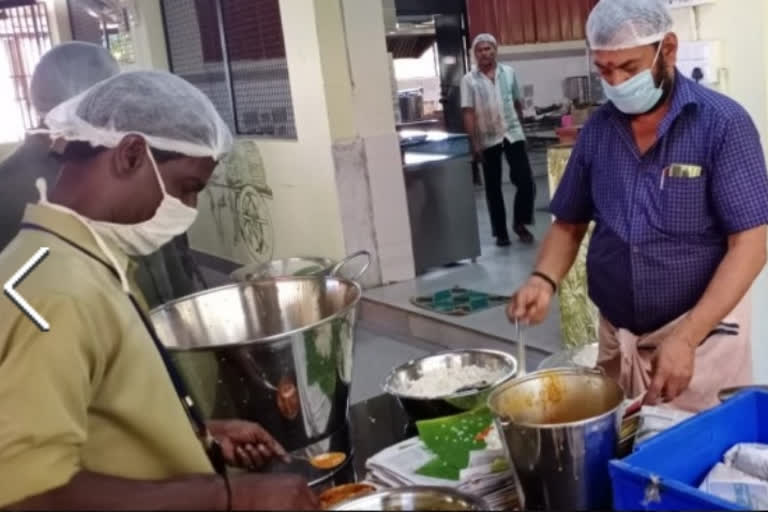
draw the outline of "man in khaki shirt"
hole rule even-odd
[[[115,76],[52,111],[46,119],[53,139],[65,142],[60,177],[49,196],[41,185],[41,203],[27,207],[20,233],[0,255],[0,282],[5,282],[42,247],[49,248],[49,254],[15,289],[51,327],[46,333],[6,295],[0,298],[0,450],[0,508],[27,509],[235,509],[309,509],[318,503],[302,479],[289,475],[277,476],[250,474],[228,477],[214,474],[213,462],[189,420],[162,356],[144,323],[146,310],[134,297],[129,256],[149,253],[188,229],[195,218],[197,195],[209,179],[218,159],[231,148],[231,136],[209,100],[187,82],[168,73],[138,72]],[[286,456],[280,447],[257,424],[234,422],[211,422],[201,427],[220,443],[225,461],[233,465],[252,466],[271,456]]]

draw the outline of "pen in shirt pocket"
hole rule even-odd
[[[670,167],[667,167],[662,170],[660,180],[660,190],[664,190],[665,179],[669,171]]]

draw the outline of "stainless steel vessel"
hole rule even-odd
[[[564,79],[563,82],[563,91],[566,98],[579,105],[582,105],[588,103],[590,99],[590,76],[572,76]]]
[[[408,362],[392,370],[382,385],[384,391],[398,399],[411,420],[416,421],[435,418],[455,414],[476,408],[485,404],[493,388],[513,378],[518,371],[518,362],[514,357],[501,351],[477,349],[467,349],[443,352]],[[409,395],[407,389],[409,383],[420,378],[429,373],[445,371],[452,368],[465,368],[469,366],[477,366],[496,372],[500,372],[501,376],[492,382],[487,382],[472,388],[456,392],[449,390],[443,395],[428,398]]]
[[[424,117],[423,89],[411,89],[399,91],[398,94],[399,105],[401,116],[401,121],[404,123],[412,122],[420,120]]]
[[[608,462],[617,455],[621,418],[621,407],[624,395],[619,385],[598,371],[571,368],[537,372],[499,387],[489,397],[489,406],[497,418],[497,424],[510,460],[516,468],[525,499],[525,509],[540,510],[570,510],[609,509],[611,502]]]
[[[337,262],[327,258],[315,257],[298,257],[282,259],[260,264],[250,264],[236,270],[229,276],[236,281],[244,281],[286,277],[323,276],[340,277],[357,281],[367,270],[371,263],[371,254],[363,249]],[[353,261],[364,257],[366,261],[360,268],[353,272],[344,271]]]
[[[332,508],[332,510],[345,511],[357,511],[361,510],[374,511],[474,511],[490,510],[487,503],[481,498],[465,494],[449,488],[433,487],[407,487],[395,489],[389,489],[344,502]]]
[[[151,318],[163,343],[168,347],[193,396],[208,418],[252,420],[259,422],[289,450],[306,457],[329,451],[349,451],[346,427],[353,358],[353,339],[356,309],[361,296],[360,286],[352,281],[321,277],[301,277],[248,282],[218,288],[177,300],[152,311]],[[312,480],[322,476],[308,470],[303,472]]]

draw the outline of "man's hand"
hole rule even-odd
[[[665,402],[672,401],[688,388],[693,375],[695,352],[698,344],[680,328],[675,328],[669,337],[658,346],[654,355],[652,380],[645,398],[644,403],[650,405],[656,405],[661,401]]]
[[[552,286],[548,282],[541,278],[536,276],[531,276],[528,280],[513,296],[507,310],[507,314],[510,320],[514,322],[516,320],[529,325],[534,325],[542,323],[548,314],[553,294]]]
[[[264,466],[274,457],[280,457],[286,462],[290,462],[290,458],[283,447],[267,432],[258,423],[236,420],[224,420],[222,421],[209,421],[207,425],[211,433],[221,446],[223,454],[228,464],[248,469],[258,469]]]
[[[478,147],[480,146],[474,146],[474,144],[472,148],[472,152],[473,162],[474,162],[478,164],[484,164],[484,160],[483,151]]]
[[[321,506],[318,498],[310,489],[304,479],[296,475],[284,474],[276,474],[272,475],[264,474],[248,474],[231,477],[230,481],[232,493],[232,510],[319,510]]]

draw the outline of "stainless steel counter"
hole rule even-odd
[[[468,143],[466,136],[441,132],[430,132],[423,144],[411,145],[404,154],[404,170],[415,263],[417,275],[425,273],[428,269],[479,257],[481,252],[475,197]]]

